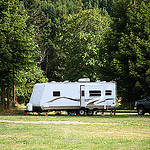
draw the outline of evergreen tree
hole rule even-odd
[[[45,15],[41,9],[40,1],[38,0],[24,0],[24,6],[26,10],[29,17],[28,16],[27,23],[26,21],[28,27],[33,26],[35,38],[34,36],[34,42],[37,44],[41,55],[40,54],[40,58],[39,60],[35,60],[37,61],[41,64],[45,56],[46,51],[43,47],[43,44],[42,39],[43,33],[48,22],[47,23],[47,19]]]
[[[43,56],[43,61],[41,64],[42,69],[46,71],[47,77],[51,80],[60,80],[62,75],[60,73],[62,69],[59,65],[61,62],[62,61],[60,57],[61,57],[57,52],[57,42],[55,42],[55,37],[56,39],[58,35],[59,37],[59,29],[63,24],[67,15],[68,17],[70,13],[71,15],[76,14],[84,10],[91,9],[92,7],[96,8],[107,9],[111,9],[111,7],[115,0],[111,0],[107,1],[106,0],[96,1],[71,1],[73,0],[67,1],[68,0],[55,1],[43,0],[45,1],[41,1],[41,6],[42,10],[45,14],[50,20],[50,24],[49,25],[43,33],[44,33],[42,39],[43,39],[44,47],[44,48],[47,47],[47,51],[43,52],[42,53],[44,57]]]
[[[34,29],[35,37],[34,41],[38,44],[38,46],[40,53],[40,59],[36,60],[37,61],[39,66],[44,70],[49,80],[55,80],[57,77],[54,72],[57,70],[56,50],[54,42],[54,39],[56,35],[57,26],[55,22],[57,20],[56,16],[57,12],[56,12],[52,2],[50,1],[44,1],[40,2],[39,0],[24,0],[24,4],[29,16],[30,16],[28,20],[27,21],[28,26],[29,26],[33,25]],[[62,10],[63,12],[63,7]]]
[[[82,10],[77,14],[71,15],[67,18],[63,26],[62,25],[59,41],[60,54],[64,57],[62,58],[63,62],[61,67],[65,69],[64,70],[63,75],[64,75],[64,79],[75,80],[76,80],[82,77],[89,77],[93,80],[96,79],[97,75],[95,71],[96,66],[98,62],[98,55],[99,51],[98,47],[99,43],[102,43],[103,39],[103,34],[109,29],[110,19],[106,12],[104,17],[99,10],[100,9],[89,9],[91,10],[86,10],[82,11]]]
[[[15,74],[21,69],[26,67],[35,60],[31,59],[36,55],[34,42],[32,41],[33,37],[33,29],[31,28],[27,28],[26,23],[27,16],[26,16],[25,12],[22,8],[22,6],[18,0],[13,0],[5,1],[7,0],[2,0],[0,3],[1,12],[0,15],[1,16],[0,23],[0,81],[1,79],[0,84],[3,92],[5,92],[5,87],[7,87],[7,104],[9,107],[10,92],[11,88],[14,83]],[[2,93],[2,98],[4,101],[4,93]]]
[[[134,101],[141,98],[149,95],[150,85],[149,75],[150,61],[150,41],[149,36],[150,30],[149,26],[150,22],[150,14],[149,10],[150,6],[150,2],[147,0],[146,1],[136,0],[136,3],[130,0],[121,0],[114,5],[114,22],[112,26],[112,31],[106,38],[106,45],[103,51],[104,60],[103,62],[103,66],[101,69],[104,78],[115,80],[118,82],[118,94],[123,97],[124,103],[134,104]]]
[[[29,100],[31,96],[31,94],[33,90],[34,85],[37,83],[43,83],[48,82],[48,79],[44,76],[44,72],[40,69],[41,68],[35,65],[31,65],[33,66],[29,66],[31,67],[27,69],[21,69],[23,70],[19,71],[16,77],[16,100],[19,104],[23,103],[26,104]]]
[[[57,43],[55,43],[55,39],[58,34],[59,27],[63,24],[64,15],[65,16],[67,15],[69,10],[67,10],[67,2],[60,1],[53,3],[55,2],[49,1],[42,1],[41,4],[42,11],[44,12],[47,17],[48,21],[49,19],[49,24],[46,26],[45,27],[44,33],[42,37],[43,42],[44,46],[47,50],[46,51],[45,56],[42,63],[41,64],[42,69],[46,71],[46,75],[49,79],[50,80],[59,80],[61,79],[59,66],[60,60],[59,56],[57,54]]]

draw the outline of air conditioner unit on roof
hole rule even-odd
[[[90,82],[90,78],[82,78],[77,81],[79,82]]]

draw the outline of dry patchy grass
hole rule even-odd
[[[23,120],[28,121],[26,120],[39,121],[55,121],[59,120],[66,121],[94,122],[117,123],[119,124],[57,124],[31,124],[25,123],[27,124],[17,123],[18,124],[13,123],[1,122],[0,125],[0,149],[55,149],[60,149],[64,150],[73,149],[81,150],[88,149],[112,150],[116,149],[117,150],[121,149],[125,150],[129,149],[130,150],[136,149],[140,150],[143,149],[145,150],[150,149],[150,116],[146,115],[147,116],[128,115],[108,116],[103,117],[99,116],[91,116],[93,117],[87,116],[82,117],[76,116],[17,116],[11,116],[1,115],[0,119],[7,120]]]

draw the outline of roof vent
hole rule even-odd
[[[90,82],[90,78],[82,78],[77,81],[79,82]]]
[[[67,80],[62,83],[69,83],[69,80]]]

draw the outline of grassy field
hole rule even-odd
[[[46,116],[35,116],[13,115],[0,115],[0,120],[2,120],[0,123],[0,149],[8,150],[11,149],[46,149],[59,150],[63,149],[70,150],[74,149],[81,150],[79,149],[86,150],[84,149],[95,150],[100,150],[98,149],[107,150],[136,150],[134,149],[142,150],[146,150],[150,149],[150,115],[147,114],[143,116],[139,116],[133,112],[128,114],[118,114],[115,116],[111,116],[107,114],[103,117],[99,115],[95,116],[70,116],[64,115],[58,116],[54,115]],[[4,121],[4,120],[21,121],[66,121],[77,122],[98,123],[102,124],[72,124],[74,123],[66,124],[56,124],[52,123],[48,124],[39,123],[35,124],[31,123],[11,123]]]

